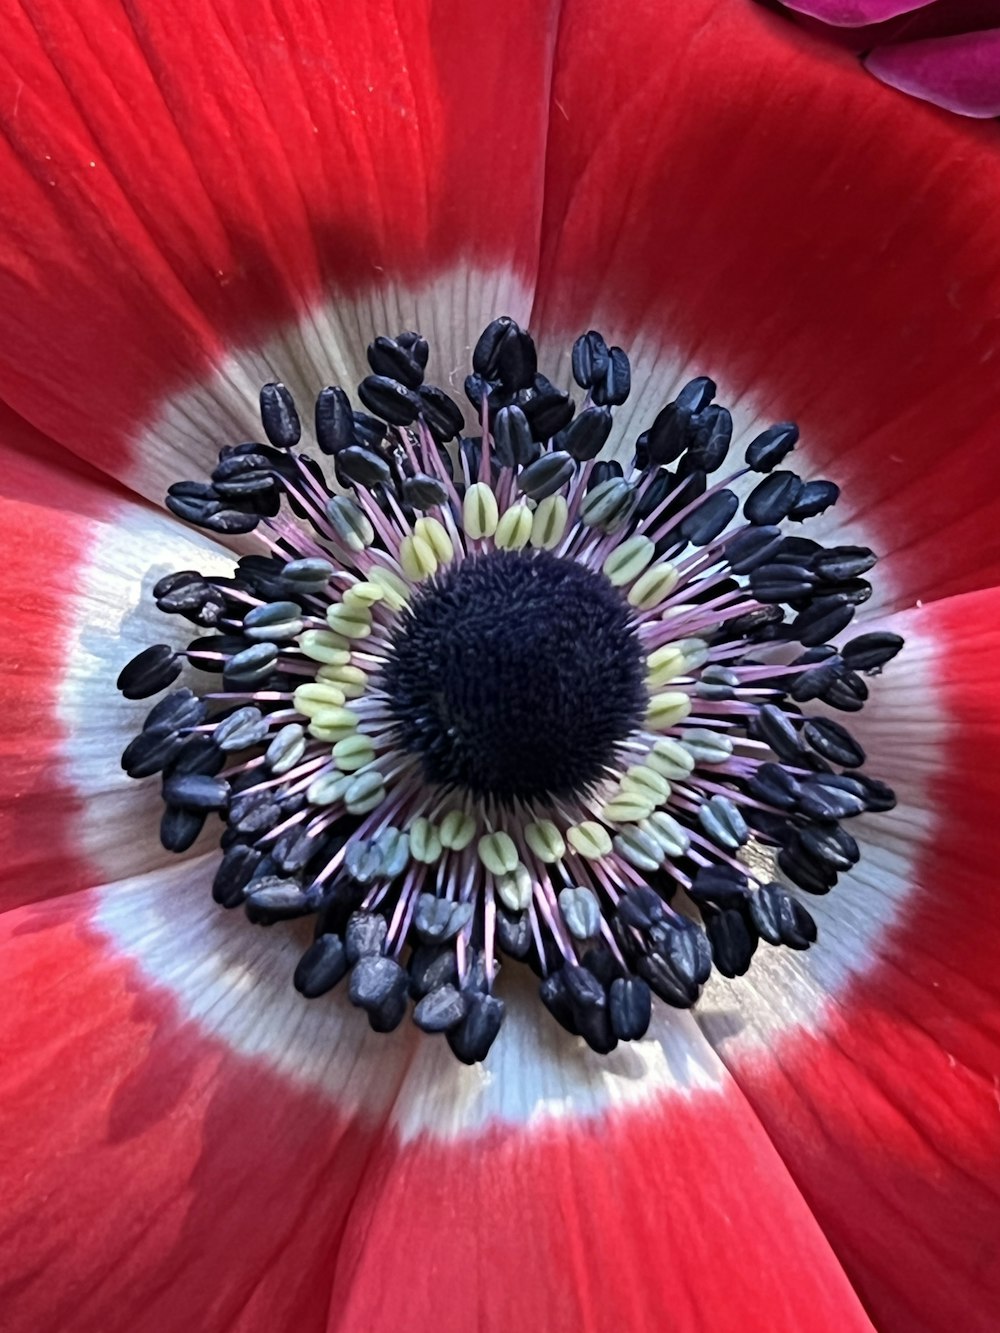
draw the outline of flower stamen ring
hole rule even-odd
[[[794,424],[777,423],[750,442],[741,468],[715,481],[730,452],[733,420],[705,376],[690,381],[638,438],[631,467],[598,457],[631,385],[628,356],[592,330],[577,340],[571,361],[583,408],[538,373],[533,339],[510,318],[496,319],[480,336],[465,387],[482,432],[464,437],[465,413],[441,388],[423,382],[429,346],[416,332],[373,341],[356,411],[341,387],[323,388],[315,405],[315,439],[337,482],[300,446],[301,423],[290,393],[276,382],[260,390],[263,441],[224,447],[210,479],[175,483],[166,502],[178,517],[218,535],[257,534],[264,551],[240,557],[230,578],[180,571],[156,583],[158,607],[200,627],[184,652],[154,644],[122,669],[118,688],[135,700],[171,687],[186,667],[222,678],[217,691],[178,687],[156,704],[122,757],[131,777],[162,777],[162,845],[182,853],[214,813],[224,821],[214,899],[259,924],[313,914],[316,934],[293,975],[302,996],[317,998],[348,977],[349,996],[379,1032],[396,1028],[408,1012],[423,1031],[443,1034],[460,1061],[483,1060],[500,1029],[505,1005],[493,991],[502,958],[526,962],[540,977],[539,997],[557,1021],[602,1053],[646,1033],[653,994],[672,1006],[691,1007],[713,968],[729,978],[746,972],[759,941],[805,950],[817,939],[815,923],[795,890],[826,894],[860,854],[843,820],[895,804],[890,788],[861,772],[866,755],[849,730],[813,705],[854,713],[865,704],[867,676],[900,651],[900,637],[875,631],[834,646],[867,596],[874,553],[861,546],[826,547],[785,530],[834,504],[839,488],[781,467],[799,439]],[[733,482],[759,474],[742,507]]]

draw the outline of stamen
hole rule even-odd
[[[466,390],[482,434],[463,438],[464,413],[442,389],[424,382],[429,346],[416,332],[374,340],[357,412],[341,386],[322,388],[315,406],[315,445],[332,460],[336,487],[301,445],[302,425],[288,389],[275,382],[260,390],[264,441],[224,447],[209,481],[172,485],[166,503],[177,516],[215,533],[257,534],[262,553],[241,556],[228,579],[180,570],[155,584],[157,606],[206,631],[181,652],[156,644],[125,665],[117,683],[128,699],[145,699],[173,685],[187,665],[222,677],[219,692],[177,688],[154,707],[121,759],[130,777],[162,776],[164,847],[186,851],[212,813],[224,821],[213,898],[259,925],[314,914],[315,938],[292,977],[304,998],[322,996],[349,975],[348,996],[379,1032],[398,1026],[407,1013],[469,1063],[484,1058],[502,1023],[503,1003],[493,992],[501,957],[525,962],[540,976],[540,1000],[558,1021],[602,1053],[646,1033],[653,993],[670,1005],[690,1008],[713,967],[727,978],[746,972],[759,941],[804,950],[816,940],[816,925],[795,892],[827,893],[861,853],[841,821],[895,804],[886,784],[860,773],[866,754],[847,728],[815,707],[856,713],[868,698],[864,675],[878,673],[903,645],[898,636],[876,631],[833,645],[869,594],[874,553],[857,545],[826,548],[781,527],[819,514],[839,498],[837,485],[780,468],[799,438],[791,422],[771,426],[748,445],[744,466],[708,485],[729,456],[734,423],[707,376],[689,381],[637,439],[631,467],[599,458],[632,380],[627,355],[590,330],[573,345],[573,379],[588,395],[582,408],[539,373],[532,338],[507,316],[491,322],[476,344]],[[732,484],[750,471],[761,475],[742,505]]]

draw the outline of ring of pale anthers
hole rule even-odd
[[[272,382],[259,395],[265,442],[223,447],[210,481],[174,484],[166,503],[180,517],[215,534],[258,533],[266,553],[240,557],[231,578],[181,571],[155,585],[159,609],[185,617],[202,631],[182,653],[157,644],[130,661],[117,681],[127,699],[144,699],[172,685],[185,665],[222,677],[218,691],[175,690],[155,705],[122,758],[131,777],[162,774],[162,845],[177,853],[191,846],[211,811],[224,822],[213,897],[261,925],[312,913],[316,931],[293,976],[301,995],[316,998],[349,976],[348,994],[378,1032],[394,1029],[408,1012],[423,1031],[443,1033],[460,1061],[481,1061],[498,1033],[505,1005],[493,992],[501,956],[526,962],[540,979],[540,998],[557,1021],[602,1053],[647,1031],[653,993],[672,1006],[691,1007],[713,967],[727,978],[746,972],[759,940],[804,950],[816,939],[816,925],[795,891],[825,894],[860,853],[841,821],[895,804],[891,789],[859,771],[866,755],[845,727],[808,704],[855,712],[868,696],[863,674],[878,671],[902,646],[897,635],[870,632],[832,647],[869,593],[870,549],[830,547],[783,531],[835,503],[838,487],[779,467],[799,438],[794,424],[776,424],[751,441],[739,470],[715,481],[731,447],[732,421],[707,377],[690,381],[636,441],[632,466],[597,459],[631,383],[628,356],[591,331],[573,345],[573,377],[586,396],[581,408],[537,371],[533,339],[507,317],[482,332],[465,387],[482,432],[463,439],[463,410],[439,388],[423,383],[429,346],[416,332],[374,340],[357,412],[341,387],[323,388],[315,406],[315,444],[333,463],[335,489],[315,457],[297,452],[302,427],[289,391]],[[733,480],[760,474],[741,508]]]

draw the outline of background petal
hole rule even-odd
[[[931,2],[931,0],[781,0],[786,8],[814,17],[828,23],[840,26],[855,26],[877,22],[914,11]]]
[[[884,83],[901,91],[912,94],[945,109],[976,118],[992,118],[1000,115],[1000,28],[875,48],[864,60],[865,67]]]
[[[895,16],[848,27],[833,26],[832,20],[811,18],[814,0],[806,0],[802,3],[786,3],[782,0],[755,0],[775,12],[784,14],[810,31],[857,53],[872,49],[876,45],[917,40],[924,38],[985,29],[995,25],[998,17],[998,0],[922,0],[914,7],[914,0],[909,0],[902,12],[896,0],[871,0],[871,8],[896,10]],[[868,0],[843,0],[843,12],[860,4],[869,9]],[[827,4],[827,0],[815,0],[816,7]],[[829,0],[829,5],[839,4],[842,0]]]

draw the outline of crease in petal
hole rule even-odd
[[[0,514],[5,536],[4,559],[0,568],[0,614],[7,637],[5,690],[6,722],[0,740],[0,808],[2,812],[4,857],[0,873],[0,900],[4,909],[34,898],[68,892],[92,881],[92,870],[76,839],[75,821],[80,813],[77,795],[62,766],[60,748],[67,738],[59,712],[59,688],[66,665],[67,627],[99,527],[121,502],[121,491],[22,420],[5,405],[0,405]]]

